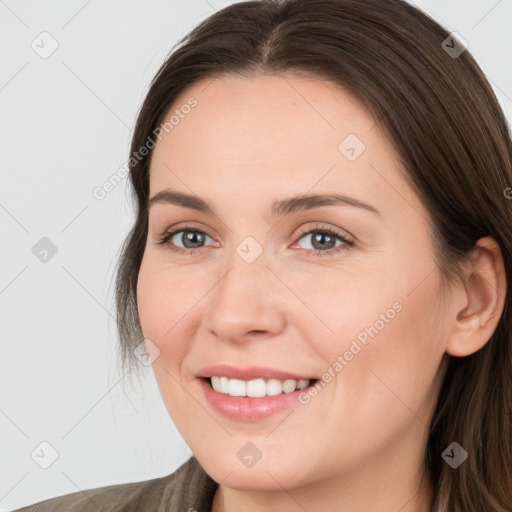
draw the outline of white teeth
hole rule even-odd
[[[219,386],[223,393],[228,393],[229,387],[229,379],[226,377],[220,377],[219,380]]]
[[[257,397],[264,397],[267,392],[267,387],[265,381],[262,379],[256,379],[247,382],[247,396],[256,398]]]
[[[282,391],[286,393],[289,393],[295,391],[297,386],[297,381],[296,381],[292,379],[288,379],[283,382],[282,387]]]
[[[247,385],[245,381],[236,379],[229,379],[228,394],[231,396],[242,396],[240,397],[246,396],[246,391]]]
[[[309,382],[308,380],[299,380],[298,383],[298,389],[303,389],[308,386]]]
[[[268,396],[272,396],[280,394],[284,391],[283,390],[282,382],[276,379],[269,379],[267,383],[267,394]]]
[[[267,396],[274,396],[283,393],[290,393],[297,390],[303,389],[309,385],[310,380],[301,380],[297,381],[292,379],[288,379],[283,381],[276,379],[269,379],[266,381],[260,378],[247,381],[236,379],[228,379],[227,377],[211,376],[211,382],[212,386],[215,391],[237,397],[244,397],[246,396],[255,398]]]

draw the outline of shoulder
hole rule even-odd
[[[191,458],[170,475],[145,481],[113,485],[99,488],[80,491],[63,496],[52,498],[18,509],[12,512],[96,512],[100,510],[104,512],[126,512],[133,511],[156,512],[168,512],[176,510],[187,512],[190,508],[200,512],[209,512],[215,489],[218,484],[207,475],[195,457]]]

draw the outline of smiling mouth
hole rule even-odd
[[[319,379],[300,380],[288,379],[284,380],[274,379],[253,379],[248,381],[239,379],[230,379],[226,377],[213,376],[201,378],[216,392],[235,397],[259,398],[291,393],[302,390],[314,385]]]

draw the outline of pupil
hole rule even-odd
[[[201,243],[200,242],[203,237],[203,235],[196,232],[191,232],[189,231],[184,233],[184,246],[188,248],[194,248],[195,246],[191,247],[187,245],[190,241],[193,244]],[[199,237],[200,241],[198,242],[197,240]]]
[[[313,246],[315,246],[315,248],[325,248],[325,242],[324,240],[323,245],[319,245],[319,247],[316,247],[317,243],[318,242],[322,240],[323,240],[324,237],[327,237],[333,239],[333,236],[327,233],[319,233],[313,237]]]

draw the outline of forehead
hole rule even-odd
[[[307,78],[263,75],[251,78],[227,76],[202,81],[189,88],[176,99],[165,118],[175,114],[173,127],[163,134],[154,150],[150,173],[150,196],[167,187],[199,194],[215,203],[218,197],[245,202],[291,193],[304,194],[314,188],[315,192],[335,191],[357,195],[365,200],[381,203],[397,193],[388,185],[383,188],[383,179],[410,194],[398,171],[398,160],[393,148],[379,129],[372,117],[355,98],[328,82]],[[194,108],[182,108],[192,100],[196,102]]]

